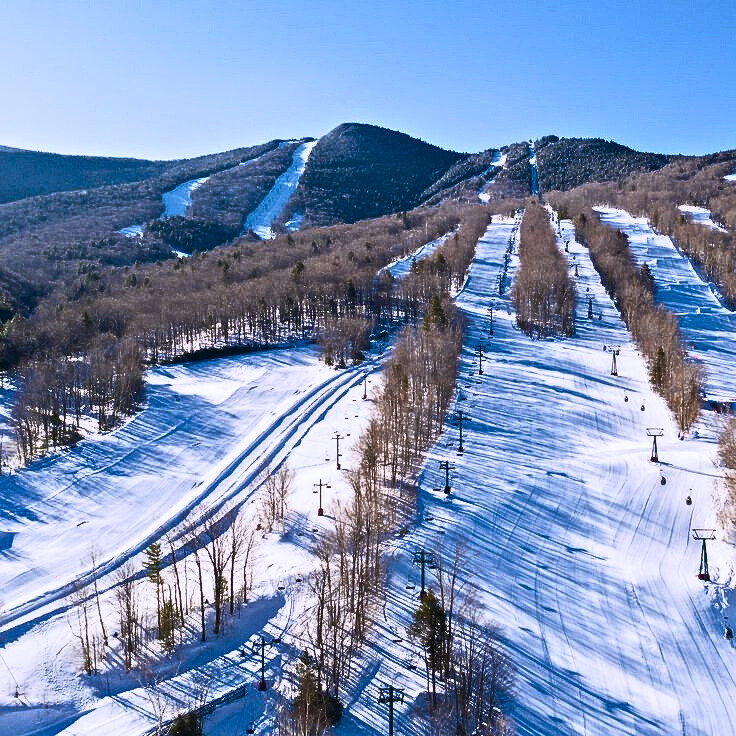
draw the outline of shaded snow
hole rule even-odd
[[[162,194],[162,201],[164,206],[164,210],[161,217],[174,217],[176,216],[185,217],[188,209],[191,204],[192,192],[194,191],[207,181],[211,177],[202,177],[184,182],[173,189]]]
[[[708,208],[690,205],[679,205],[678,209],[688,220],[722,232],[727,232],[726,229],[714,222],[711,217],[711,212]]]

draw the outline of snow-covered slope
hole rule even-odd
[[[243,231],[252,230],[260,239],[270,239],[275,237],[271,227],[282,211],[297,187],[311,153],[318,141],[314,140],[301,145],[294,151],[292,163],[288,169],[278,177],[272,188],[254,211],[249,214],[244,223]]]
[[[591,264],[586,250],[574,242],[571,224],[563,221],[560,240],[568,240],[579,269],[577,335],[572,339],[531,341],[516,329],[509,295],[499,297],[496,286],[513,223],[496,219],[482,239],[467,284],[457,301],[469,320],[456,406],[471,416],[464,429],[465,455],[457,456],[458,428],[449,426],[432,451],[420,480],[419,514],[415,530],[402,544],[392,571],[383,635],[372,654],[379,664],[354,700],[355,731],[386,732],[386,712],[373,704],[376,686],[391,682],[406,688],[409,705],[425,687],[421,671],[409,672],[406,665],[416,654],[407,642],[391,645],[390,632],[405,630],[417,595],[405,589],[414,549],[462,546],[461,584],[477,595],[484,609],[505,627],[505,642],[518,670],[515,717],[519,735],[736,734],[736,718],[729,695],[736,690],[736,658],[731,644],[724,639],[721,613],[710,601],[724,592],[721,584],[705,585],[697,579],[700,546],[690,538],[690,528],[715,526],[711,504],[713,439],[677,441],[675,425],[662,401],[650,391],[645,366]],[[444,484],[437,462],[446,458],[457,464],[450,498],[432,490]],[[648,425],[664,427],[659,466],[649,463]],[[422,733],[409,706],[398,706],[400,733]],[[479,341],[488,346],[483,378],[479,376],[472,357]],[[619,376],[610,376],[611,354],[602,345],[620,345]],[[717,542],[710,547],[712,559],[725,559],[730,549]],[[602,319],[585,320],[589,295]],[[494,336],[488,338],[488,305],[494,304]],[[716,563],[712,569],[723,583],[726,569]],[[660,468],[668,483],[660,484]],[[684,505],[689,493],[694,505]]]
[[[681,330],[687,343],[689,355],[702,362],[706,370],[706,399],[727,403],[736,401],[736,372],[733,367],[736,354],[736,313],[723,306],[714,285],[706,282],[696,272],[691,263],[676,247],[670,238],[656,232],[645,218],[635,218],[623,210],[596,207],[603,222],[619,229],[627,235],[632,253],[640,264],[648,264],[657,288],[656,299],[678,316]]]
[[[192,192],[205,183],[210,177],[202,177],[184,182],[172,190],[162,194],[162,200],[164,207],[164,211],[162,217],[186,216],[187,210],[191,204]]]
[[[722,232],[726,232],[725,228],[722,227],[713,221],[711,217],[711,212],[708,208],[691,205],[679,205],[678,209],[688,220]]]

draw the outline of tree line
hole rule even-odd
[[[567,262],[557,246],[555,235],[546,209],[533,199],[528,201],[520,226],[519,267],[516,274],[513,291],[517,325],[527,335],[538,338],[550,335],[572,335],[574,327],[575,286],[568,274]]]
[[[144,365],[170,361],[201,349],[240,346],[256,349],[307,337],[320,340],[328,362],[341,365],[360,358],[374,326],[416,322],[420,303],[431,292],[457,281],[488,216],[484,208],[451,206],[421,210],[350,226],[337,226],[277,238],[270,249],[246,243],[176,262],[91,274],[89,285],[73,297],[57,295],[44,301],[28,320],[17,316],[9,322],[0,341],[1,360],[14,371],[20,386],[12,412],[23,461],[76,438],[81,414],[94,410],[102,430],[133,409],[142,389]],[[390,261],[455,228],[452,248],[445,249],[396,288],[388,271],[376,274]]]

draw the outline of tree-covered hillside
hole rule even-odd
[[[454,164],[464,158],[464,154],[445,150],[398,132],[372,125],[345,123],[321,138],[312,153],[292,204],[292,209],[304,211],[303,227],[323,225],[341,221],[350,223],[362,219],[410,209],[421,201],[422,194]]]

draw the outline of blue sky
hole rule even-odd
[[[736,3],[732,0],[549,1],[329,1],[107,0],[3,1],[0,20],[0,145],[64,152],[166,158],[190,156],[281,138],[319,136],[344,121],[369,122],[397,129],[444,147],[470,151],[546,134],[608,137],[640,149],[679,153],[701,153],[736,147]]]

